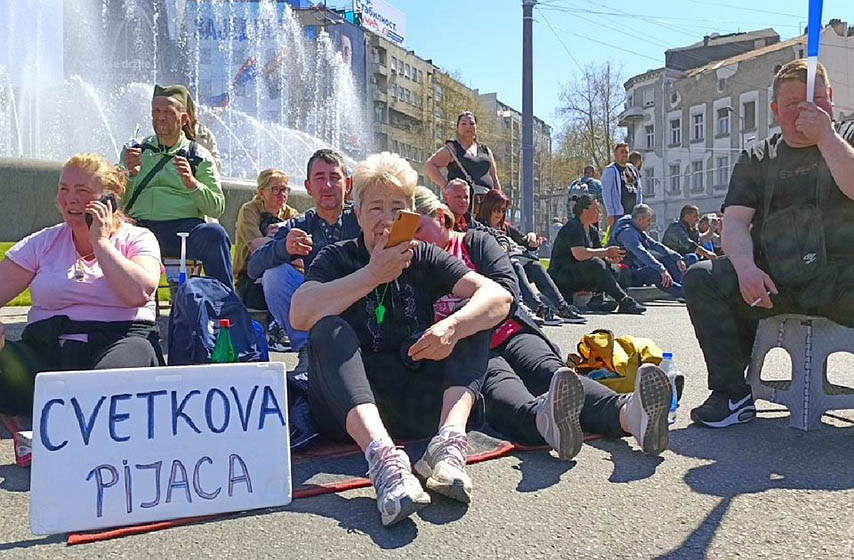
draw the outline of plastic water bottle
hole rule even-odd
[[[232,363],[237,362],[237,355],[230,336],[230,319],[220,319],[219,322],[220,329],[211,356],[212,363]]]
[[[668,377],[672,390],[672,398],[668,416],[668,424],[674,424],[676,420],[677,408],[678,404],[677,399],[677,393],[675,381],[678,372],[674,363],[672,353],[666,351],[663,355],[663,359],[659,367],[661,368]]]

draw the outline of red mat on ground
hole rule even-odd
[[[67,540],[68,545],[84,544],[161,530],[229,516],[233,513],[227,513],[163,521],[120,528],[81,533],[69,533]],[[331,493],[367,487],[371,485],[370,479],[363,477],[350,477],[328,483],[312,484],[304,484],[293,491],[293,500],[301,499]],[[356,445],[329,443],[292,456],[294,465],[311,462],[318,459],[330,459],[362,455]],[[467,464],[474,464],[505,456],[515,451],[533,451],[548,450],[549,446],[527,446],[489,438],[494,442],[491,447],[469,455]],[[595,440],[602,436],[594,434],[585,435],[585,441]]]
[[[292,458],[292,469],[295,481],[303,481],[294,489],[293,499],[301,499],[331,493],[371,486],[370,480],[363,476],[344,475],[337,478],[331,475],[325,475],[319,467],[332,461],[344,460],[341,470],[348,471],[358,467],[358,472],[364,472],[364,460],[358,447],[352,444],[325,443],[301,453],[295,454]],[[161,521],[119,528],[79,533],[68,533],[67,545],[83,544],[156,531],[229,516],[236,512]],[[514,444],[477,433],[477,437],[470,437],[470,452],[467,463],[473,464],[504,456],[517,449]],[[406,448],[414,447],[416,451],[425,446],[427,441],[408,443]],[[420,454],[409,450],[410,456],[420,456]],[[310,482],[319,478],[322,482]]]

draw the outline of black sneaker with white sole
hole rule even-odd
[[[752,394],[749,390],[745,393],[736,396],[720,391],[713,391],[702,405],[692,410],[690,415],[693,422],[706,427],[715,428],[722,428],[737,424],[750,422],[756,417],[756,410]]]

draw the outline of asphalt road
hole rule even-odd
[[[664,349],[674,352],[676,362],[686,375],[686,390],[668,450],[660,457],[645,457],[630,439],[599,441],[584,446],[574,462],[560,462],[547,453],[523,453],[469,467],[475,486],[474,502],[468,507],[438,497],[420,514],[389,529],[381,526],[371,488],[301,500],[279,510],[251,512],[216,521],[94,544],[66,547],[65,536],[37,537],[28,532],[29,491],[28,471],[14,467],[10,440],[0,440],[0,558],[39,557],[85,558],[104,557],[143,558],[209,557],[226,558],[373,558],[377,557],[482,558],[854,558],[854,532],[849,514],[854,510],[854,414],[848,411],[825,419],[821,429],[806,433],[788,428],[785,410],[760,400],[760,418],[751,424],[714,432],[689,425],[687,410],[706,398],[705,371],[685,308],[676,304],[654,304],[646,317],[591,316],[588,325],[547,329],[565,351],[573,347],[581,334],[595,328],[611,328],[617,333],[651,337]],[[839,371],[835,381],[854,387],[854,357],[831,359]],[[771,366],[783,367],[780,355],[769,358]],[[281,357],[292,364],[293,355]]]

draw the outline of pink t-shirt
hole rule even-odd
[[[30,323],[59,315],[67,315],[72,321],[155,321],[155,308],[153,298],[144,307],[130,307],[125,304],[104,277],[96,259],[82,260],[73,243],[71,227],[63,223],[34,233],[20,241],[6,253],[7,257],[17,265],[35,274],[30,286],[33,305],[27,315]],[[124,223],[111,239],[118,251],[128,259],[138,256],[148,256],[160,260],[159,245],[154,235],[147,229]]]

